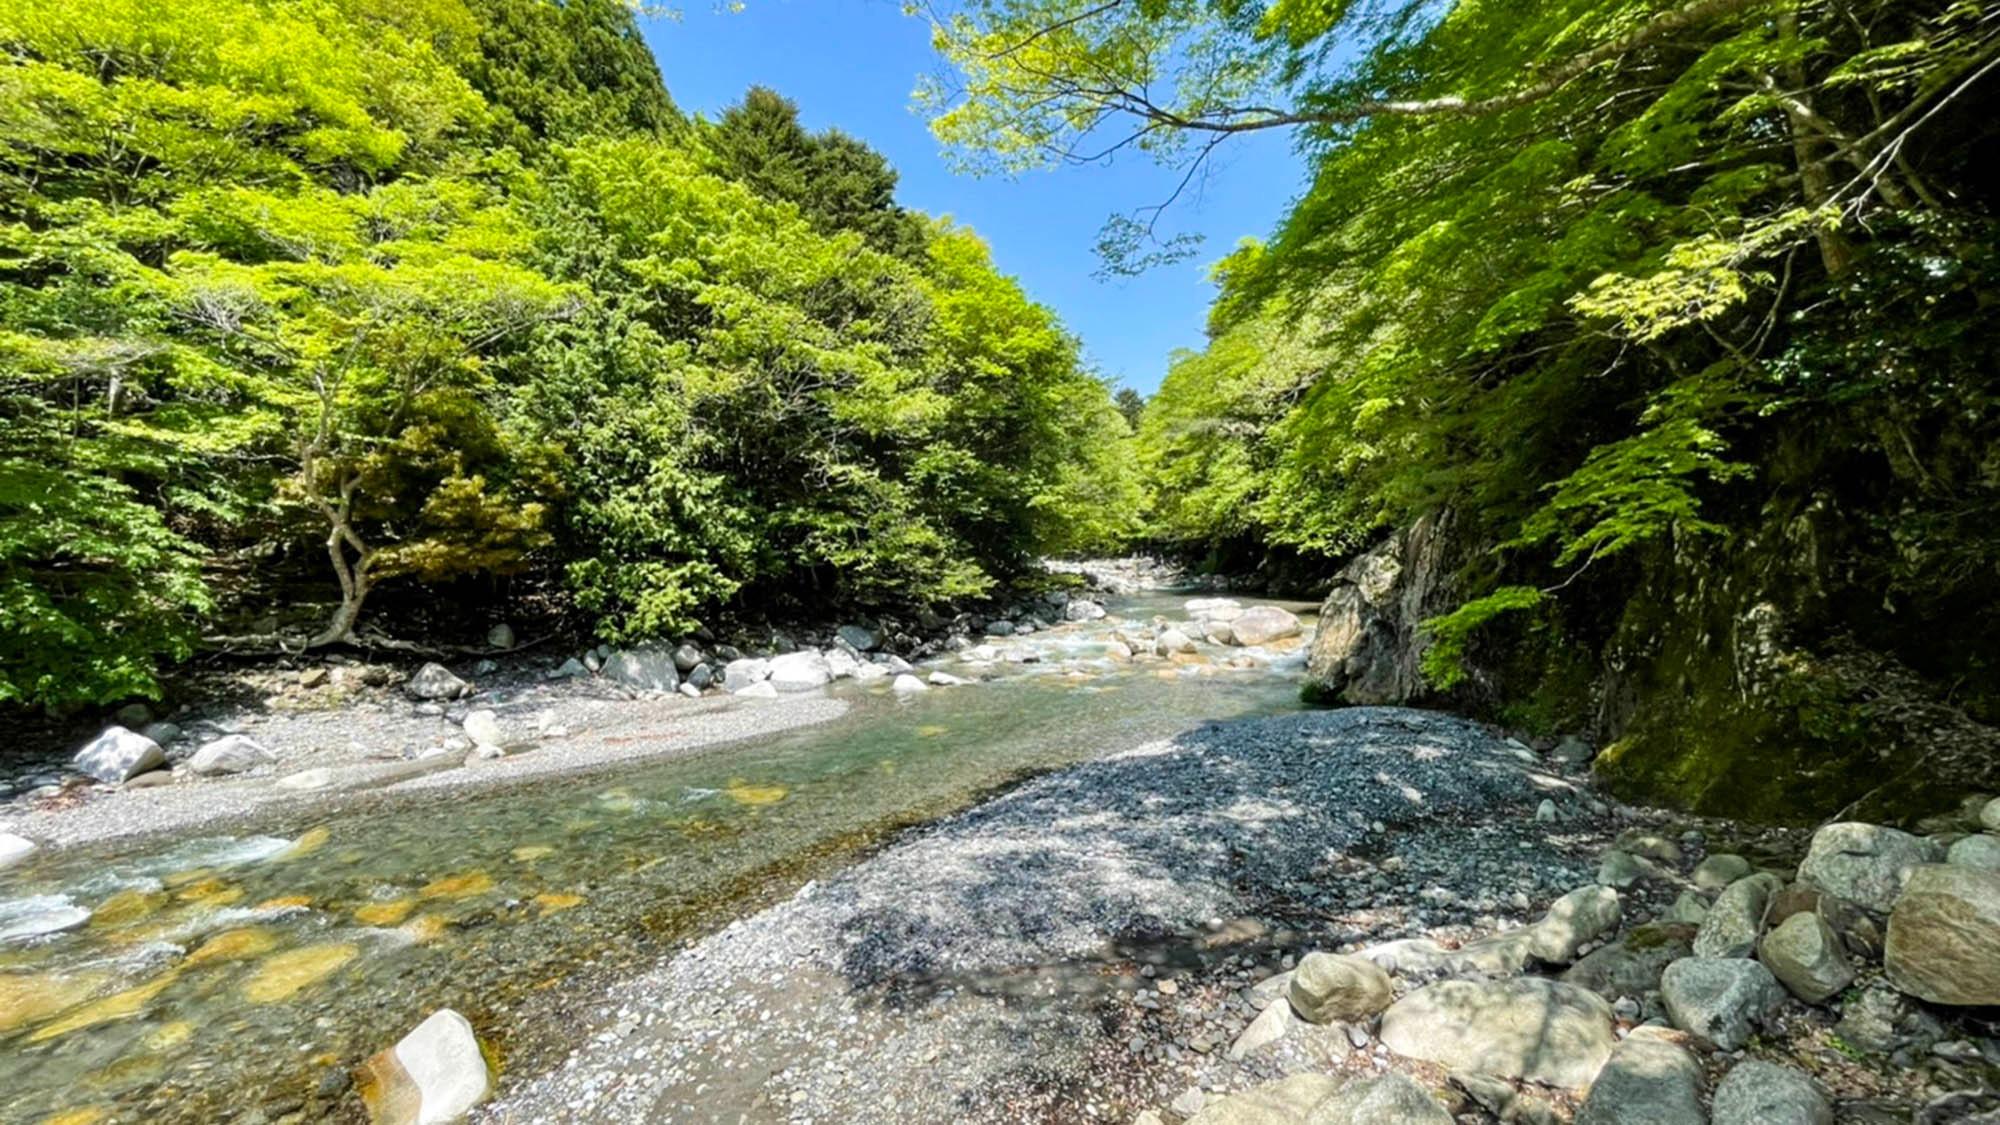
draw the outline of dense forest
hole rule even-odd
[[[196,4],[0,2],[0,703],[65,707],[155,693],[162,668],[224,635],[323,646],[365,638],[384,604],[483,630],[456,609],[510,599],[612,641],[677,635],[746,606],[916,604],[981,595],[1041,554],[1114,542],[1139,510],[1127,424],[1052,312],[1030,301],[970,231],[898,206],[895,170],[856,139],[803,129],[793,104],[762,89],[710,122],[677,110],[626,6],[614,0],[217,0]]]
[[[1229,137],[1266,128],[1291,131],[1310,165],[1310,183],[1277,230],[1220,260],[1207,348],[1179,357],[1138,424],[1153,538],[1217,569],[1332,567],[1393,534],[1407,538],[1401,571],[1428,570],[1415,594],[1423,682],[1416,691],[1538,730],[1588,729],[1615,741],[1598,769],[1638,795],[1772,818],[1816,816],[1909,781],[1993,784],[2000,689],[2000,420],[1993,176],[2000,13],[1992,4],[1895,0],[1567,0],[1530,5],[1484,3],[988,0],[939,24],[954,71],[925,91],[937,131],[970,166],[1014,169],[1146,152],[1191,175]],[[1152,206],[1108,225],[1105,246],[1137,266],[1189,250]],[[1356,700],[1336,674],[1323,687]]]

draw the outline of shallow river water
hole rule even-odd
[[[267,832],[66,850],[0,875],[0,1122],[190,1121],[358,1118],[350,1069],[441,1006],[458,1007],[492,1043],[503,1073],[558,1060],[585,995],[686,939],[838,865],[898,828],[946,813],[1016,779],[1211,721],[1296,709],[1298,655],[1205,647],[1203,666],[1117,665],[1102,658],[1109,621],[1025,637],[1044,657],[985,684],[895,697],[879,685],[835,687],[853,708],[833,722],[587,777],[555,777],[500,791],[387,800],[378,808]],[[1180,613],[1181,598],[1155,595],[1110,602],[1127,621]],[[74,929],[33,939],[20,934],[65,909],[90,916]]]

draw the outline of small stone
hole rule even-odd
[[[1312,1023],[1362,1020],[1373,1016],[1388,1006],[1393,996],[1392,984],[1387,974],[1374,963],[1358,956],[1313,952],[1302,959],[1292,976],[1289,992],[1291,1005],[1300,1017]]]
[[[1544,798],[1537,807],[1534,817],[1535,822],[1541,824],[1551,824],[1556,823],[1558,816],[1557,807],[1552,799]]]
[[[1672,963],[1662,975],[1661,994],[1674,1025],[1725,1050],[1737,1050],[1748,1041],[1754,1025],[1762,1024],[1785,997],[1784,989],[1765,966],[1745,958],[1709,958],[1696,956]]]
[[[1986,802],[1981,809],[1979,815],[1979,823],[1986,832],[2000,833],[2000,796]]]
[[[1192,1117],[1200,1113],[1207,1102],[1206,1094],[1197,1086],[1191,1086],[1173,1099],[1168,1106],[1171,1110],[1184,1117]]]
[[[891,684],[891,690],[898,694],[913,694],[928,690],[929,686],[925,681],[909,673],[896,675]]]
[[[1619,894],[1608,886],[1592,885],[1572,891],[1553,903],[1545,916],[1530,929],[1529,950],[1537,959],[1556,964],[1568,964],[1574,960],[1583,945],[1618,927],[1622,912]]]
[[[514,648],[516,643],[516,636],[514,630],[505,622],[494,624],[487,633],[487,645],[493,649],[507,650]]]
[[[330,678],[330,670],[323,666],[313,666],[301,670],[298,675],[298,683],[302,688],[311,689],[317,688],[327,683]]]
[[[1759,960],[1795,995],[1809,1003],[1820,1003],[1843,991],[1854,981],[1855,973],[1846,960],[1839,936],[1815,913],[1806,912],[1793,915],[1763,937],[1758,948]]]
[[[206,776],[243,773],[276,760],[271,752],[248,736],[234,734],[203,744],[189,762],[187,767],[194,773]]]
[[[706,656],[699,647],[691,643],[682,643],[673,649],[672,658],[677,670],[683,673],[691,673],[706,662]]]
[[[1860,996],[1845,1004],[1835,1032],[1841,1042],[1861,1051],[1877,1054],[1887,1054],[1899,1045],[1898,1026],[1914,1007],[1910,1000],[1892,988],[1879,983],[1863,988]]]
[[[837,630],[837,637],[858,652],[867,652],[876,648],[880,643],[880,637],[874,631],[862,626],[850,624],[840,626]]]
[[[1694,1056],[1659,1029],[1639,1028],[1616,1046],[1601,1071],[1592,1080],[1586,1099],[1575,1119],[1575,1125],[1706,1125],[1701,1098],[1703,1090],[1702,1068]]]
[[[1290,1003],[1282,997],[1267,1005],[1236,1039],[1226,1054],[1231,1061],[1239,1061],[1252,1052],[1284,1037],[1293,1026],[1294,1016]]]
[[[1695,940],[1694,952],[1697,957],[1726,958],[1748,957],[1754,950],[1773,894],[1782,888],[1782,881],[1768,873],[1745,876],[1730,884],[1712,904]]]
[[[1719,890],[1750,874],[1752,870],[1751,862],[1739,855],[1722,853],[1708,856],[1697,865],[1692,874],[1693,881],[1697,887],[1706,890]]]
[[[404,692],[413,699],[435,701],[456,699],[470,692],[470,685],[441,665],[433,662],[424,664],[404,685]]]
[[[1707,900],[1695,891],[1682,891],[1675,901],[1663,917],[1664,921],[1698,926],[1705,920],[1710,908]]]
[[[1957,841],[1948,849],[1946,862],[1954,865],[1990,871],[2000,871],[2000,837],[1986,834],[1977,834]]]
[[[1805,1074],[1791,1068],[1765,1061],[1752,1060],[1739,1063],[1729,1071],[1718,1085],[1712,1107],[1712,1125],[1833,1125],[1834,1115],[1828,1100]]]
[[[1621,850],[1613,849],[1605,852],[1601,859],[1595,881],[1601,885],[1622,889],[1630,888],[1648,874],[1647,868],[1634,856]]]

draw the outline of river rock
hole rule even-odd
[[[668,650],[650,646],[613,652],[605,661],[604,674],[613,680],[635,690],[670,692],[676,690],[679,684],[679,675],[674,653]]]
[[[1262,646],[1277,640],[1298,636],[1302,630],[1301,622],[1296,616],[1277,606],[1259,605],[1245,611],[1228,622],[1235,644],[1246,646]]]
[[[1755,949],[1773,894],[1782,889],[1782,881],[1775,876],[1761,873],[1744,877],[1728,885],[1711,905],[1695,939],[1694,952],[1697,957],[1724,958],[1748,957]]]
[[[1321,1074],[1299,1073],[1206,1104],[1186,1119],[1185,1125],[1302,1125],[1318,1105],[1339,1091],[1341,1084],[1337,1079]]]
[[[1393,991],[1391,980],[1375,963],[1357,956],[1312,952],[1300,960],[1293,974],[1289,991],[1290,1003],[1300,1017],[1312,1023],[1365,1020],[1386,1008],[1392,999]]]
[[[1638,857],[1616,848],[1603,852],[1596,876],[1596,883],[1614,888],[1628,889],[1652,873],[1648,865]]]
[[[1889,917],[1884,963],[1889,981],[1904,992],[1930,1002],[1957,1006],[2000,1005],[2000,872],[1943,864],[1930,864],[1914,867]]]
[[[38,847],[34,842],[16,834],[4,832],[0,832],[0,871],[23,863]]]
[[[464,732],[478,746],[490,746],[504,751],[513,749],[526,741],[523,737],[508,730],[494,710],[480,709],[468,712],[461,725]]]
[[[1086,599],[1073,599],[1063,608],[1064,621],[1075,623],[1098,620],[1107,616],[1107,610],[1098,602]]]
[[[165,753],[157,743],[125,727],[113,725],[104,731],[78,752],[72,763],[79,771],[105,783],[116,784],[166,764]]]
[[[1898,1026],[1913,1013],[1914,1004],[1908,997],[1888,986],[1877,983],[1862,988],[1860,996],[1844,1004],[1835,1032],[1841,1042],[1855,1049],[1876,1054],[1888,1054],[1904,1041]]]
[[[1697,1059],[1663,1030],[1655,1027],[1639,1027],[1619,1043],[1592,1082],[1574,1125],[1706,1125],[1702,1103],[1703,1071]]]
[[[1691,955],[1696,928],[1684,923],[1662,922],[1636,926],[1621,939],[1592,951],[1560,976],[1563,981],[1587,988],[1608,999],[1623,997],[1641,997],[1658,990],[1662,973],[1669,964]]]
[[[583,676],[589,674],[590,670],[583,662],[573,656],[564,660],[559,666],[548,673],[547,678],[552,679],[565,679]]]
[[[1891,828],[1859,822],[1842,822],[1825,825],[1814,833],[1808,853],[1798,872],[1798,879],[1878,913],[1888,912],[1894,904],[1911,867],[1939,862],[1943,859],[1943,849],[1933,841]]]
[[[1948,849],[1946,862],[1955,865],[1990,871],[2000,870],[2000,837],[1981,833],[1966,837],[1956,842]]]
[[[516,636],[514,630],[505,622],[494,624],[489,630],[487,636],[487,643],[490,648],[505,650],[514,648],[516,643]]]
[[[832,680],[858,677],[864,664],[871,667],[876,667],[862,660],[848,646],[836,644],[822,653]]]
[[[676,668],[681,673],[686,674],[705,664],[707,656],[700,648],[692,643],[684,642],[673,649],[672,658]]]
[[[164,747],[179,740],[184,732],[178,724],[166,721],[148,722],[139,733]]]
[[[1617,928],[1622,911],[1619,893],[1607,886],[1591,885],[1569,892],[1552,904],[1544,917],[1530,929],[1529,950],[1536,958],[1555,964],[1567,964],[1575,960],[1581,946]]]
[[[1833,1125],[1834,1115],[1828,1100],[1805,1074],[1791,1068],[1761,1060],[1751,1060],[1737,1063],[1718,1084],[1712,1107],[1712,1125]]]
[[[1458,1068],[1536,1081],[1572,1089],[1585,1085],[1604,1063],[1613,1046],[1610,1005],[1595,993],[1577,986],[1541,978],[1517,978],[1497,981],[1447,980],[1419,989],[1390,1006],[1381,1019],[1380,1040],[1398,1054]]]
[[[427,662],[403,684],[403,691],[412,698],[420,700],[437,701],[456,699],[470,692],[470,685],[442,665],[434,662]]]
[[[1690,890],[1683,890],[1663,917],[1664,921],[1683,923],[1699,926],[1705,920],[1709,910],[1708,901],[1697,892]]]
[[[750,684],[740,689],[732,689],[733,694],[747,698],[778,698],[779,690],[767,680]]]
[[[985,635],[993,637],[1010,637],[1016,633],[1016,627],[1013,622],[1003,619],[988,622],[982,631]]]
[[[854,624],[847,624],[838,627],[835,634],[839,640],[856,651],[865,653],[873,650],[881,644],[881,638],[875,631],[863,626]]]
[[[832,680],[832,671],[825,657],[817,651],[805,650],[772,658],[768,682],[780,693],[808,691],[823,686]]]
[[[913,674],[904,673],[895,676],[890,689],[897,694],[911,694],[926,691],[930,686]]]
[[[933,686],[943,687],[962,686],[973,682],[964,678],[940,671],[932,671],[926,678],[926,682]]]
[[[1289,1032],[1294,1022],[1294,1012],[1288,999],[1281,996],[1266,1004],[1259,1014],[1236,1039],[1228,1050],[1227,1057],[1232,1061],[1239,1061],[1252,1052],[1281,1039]]]
[[[1662,973],[1661,995],[1674,1025],[1725,1050],[1736,1050],[1749,1040],[1754,1025],[1763,1023],[1784,999],[1784,989],[1765,966],[1746,958],[1709,958],[1696,956],[1674,962]]]
[[[271,752],[253,739],[241,734],[232,734],[206,743],[199,748],[187,765],[192,772],[206,776],[243,773],[276,760]]]
[[[691,686],[698,691],[705,690],[716,683],[716,671],[713,665],[706,663],[697,663],[688,673],[682,686]]]
[[[2000,797],[1996,797],[1985,802],[1980,811],[1978,820],[1981,826],[1986,832],[2000,833]]]
[[[1155,639],[1153,649],[1156,655],[1169,656],[1179,653],[1192,653],[1197,651],[1195,642],[1179,629],[1170,627],[1161,631]]]
[[[1723,853],[1708,856],[1697,865],[1692,874],[1692,880],[1698,888],[1712,891],[1722,889],[1752,873],[1752,866],[1748,860],[1739,855]]]
[[[430,1125],[457,1120],[486,1099],[492,1088],[491,1075],[474,1030],[464,1017],[451,1009],[438,1010],[391,1048],[369,1058],[360,1069],[356,1083],[371,1121],[378,1125]]]
[[[730,692],[739,692],[753,684],[760,683],[768,678],[770,671],[770,661],[758,658],[741,657],[730,660],[724,667],[723,683]]]
[[[1816,913],[1808,911],[1794,914],[1763,937],[1758,947],[1758,958],[1788,990],[1806,1002],[1817,1004],[1843,991],[1854,981],[1855,973],[1847,962],[1840,936]]]
[[[1313,1125],[1453,1125],[1453,1118],[1426,1089],[1406,1075],[1394,1071],[1375,1076],[1352,1080],[1313,1107],[1307,1120]]]

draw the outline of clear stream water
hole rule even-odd
[[[836,687],[853,708],[834,722],[588,777],[555,777],[502,791],[385,801],[381,808],[263,833],[61,851],[0,875],[0,1122],[359,1119],[350,1070],[442,1005],[462,1010],[492,1043],[503,1072],[558,1062],[596,990],[684,941],[843,863],[902,827],[944,814],[1019,778],[1216,720],[1296,710],[1299,654],[1204,648],[1206,666],[1118,665],[1102,658],[1111,620],[1021,638],[1043,652],[1043,664],[1012,666],[990,683],[896,698],[879,685]],[[1114,615],[1141,624],[1157,613],[1181,619],[1181,596],[1151,595],[1110,601]],[[23,936],[53,912],[90,911],[88,922],[52,936]]]

